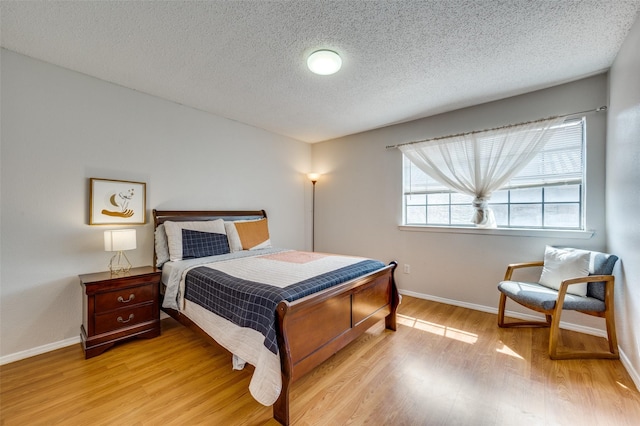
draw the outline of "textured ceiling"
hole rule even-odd
[[[115,1],[17,2],[1,0],[0,5],[1,45],[8,49],[117,84],[307,142],[317,142],[543,88],[607,71],[640,9],[640,0],[553,0],[311,1]],[[316,76],[305,67],[306,55],[321,47],[338,51],[343,59],[343,69],[333,76]]]

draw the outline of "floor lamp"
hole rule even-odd
[[[315,173],[309,173],[307,176],[311,181],[313,185],[312,200],[312,251],[315,251],[315,186],[321,174]]]

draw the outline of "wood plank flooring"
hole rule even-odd
[[[552,361],[547,357],[548,329],[498,329],[494,315],[405,296],[399,308],[398,332],[384,330],[382,322],[293,385],[291,392],[291,416],[293,425],[575,425],[637,425],[640,418],[640,394],[619,361],[603,360]],[[253,400],[248,391],[251,370],[233,371],[228,353],[170,319],[165,319],[161,337],[149,340],[136,340],[117,346],[97,357],[85,360],[79,344],[0,367],[0,425],[275,425],[270,407],[265,407]],[[561,344],[605,349],[605,339],[562,330]]]

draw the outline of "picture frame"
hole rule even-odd
[[[104,179],[98,178],[90,178],[90,192],[89,225],[96,225],[139,224],[141,225],[146,223],[146,183],[129,181]]]

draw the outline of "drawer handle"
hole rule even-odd
[[[118,322],[123,323],[127,323],[133,319],[134,317],[134,313],[130,314],[127,320],[124,320],[120,315],[117,319]]]
[[[117,301],[123,303],[127,303],[135,299],[135,295],[134,294],[130,294],[128,299],[126,301],[122,296],[118,296]]]

